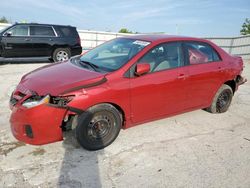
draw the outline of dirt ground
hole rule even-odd
[[[24,144],[14,139],[10,132],[9,121],[10,111],[8,107],[9,96],[22,75],[45,64],[14,64],[0,65],[0,182],[0,187],[125,187],[200,187],[250,187],[250,82],[243,85],[235,95],[229,111],[223,114],[211,114],[201,110],[191,112],[156,121],[122,131],[117,139],[113,144],[101,151],[91,152],[82,149],[71,140],[71,133],[66,134],[64,141],[42,146],[33,146]],[[244,74],[250,81],[250,64],[246,64]]]

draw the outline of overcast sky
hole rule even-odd
[[[76,26],[80,29],[85,29],[117,32],[121,28],[127,28],[132,31],[143,32],[165,32],[169,34],[177,34],[191,36],[235,36],[240,34],[240,28],[246,17],[250,18],[250,0],[187,0],[183,1],[173,0],[111,0],[49,0],[1,0],[0,13],[0,17],[5,16],[13,22],[18,21],[23,21],[41,23],[48,23],[72,25]]]

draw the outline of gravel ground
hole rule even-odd
[[[82,149],[71,138],[71,133],[66,133],[64,141],[42,146],[32,146],[16,141],[11,134],[8,120],[10,115],[8,104],[9,95],[19,81],[22,75],[45,64],[7,64],[0,66],[0,102],[0,187],[125,187],[207,187],[250,187],[250,82],[243,85],[235,95],[229,111],[223,114],[211,114],[201,110],[191,112],[156,121],[122,131],[117,139],[113,144],[101,151],[90,152]],[[250,64],[246,64],[244,75],[250,79]]]

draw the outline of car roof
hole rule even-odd
[[[47,24],[33,23],[16,23],[12,25],[32,25],[45,26],[58,26],[61,27],[59,26],[68,27],[75,27],[73,26],[67,25],[63,25],[51,24]]]
[[[183,36],[172,35],[162,34],[151,34],[143,35],[145,34],[140,35],[142,34],[138,34],[136,35],[126,36],[123,38],[128,38],[132,39],[141,40],[152,42],[162,41],[173,40],[181,41],[182,40],[188,40],[199,41],[206,42],[208,41],[200,38],[198,38]]]

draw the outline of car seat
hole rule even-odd
[[[178,55],[177,48],[171,45],[166,45],[168,46],[164,48],[164,58],[154,69],[154,71],[158,71],[171,68],[178,67]]]

